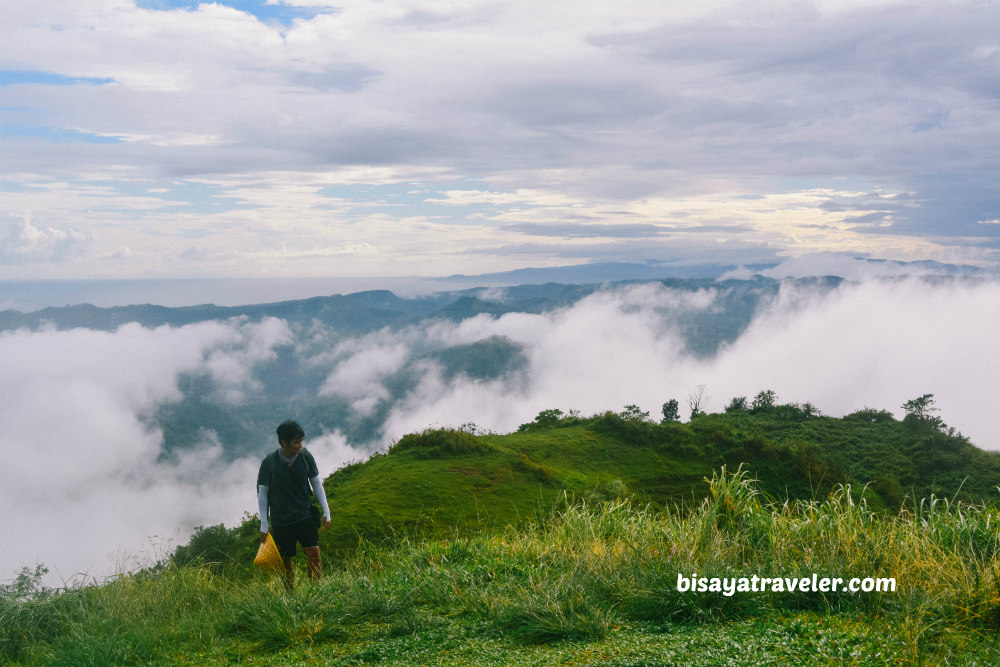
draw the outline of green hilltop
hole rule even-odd
[[[736,398],[725,412],[676,421],[676,403],[666,404],[659,424],[635,406],[586,418],[549,409],[510,435],[485,434],[473,425],[406,435],[382,453],[336,471],[324,481],[335,521],[321,537],[327,563],[318,581],[301,576],[291,591],[271,572],[250,566],[259,543],[257,517],[248,516],[240,526],[200,528],[170,559],[145,570],[91,585],[52,590],[40,586],[41,566],[0,587],[0,663],[20,665],[435,665],[485,667],[562,664],[614,666],[647,665],[953,665],[965,667],[1000,664],[1000,546],[995,481],[1000,470],[1000,454],[980,450],[936,417],[930,394],[905,403],[905,419],[869,408],[841,418],[822,417],[811,405],[775,405],[773,392],[762,392],[751,402]],[[817,580],[859,583],[834,591]]]
[[[586,418],[551,408],[510,434],[483,433],[472,423],[457,429],[437,429],[406,435],[383,452],[335,471],[324,483],[333,518],[329,532],[321,532],[321,546],[329,559],[351,555],[362,543],[389,544],[402,539],[443,539],[531,524],[569,503],[625,499],[655,508],[694,506],[708,493],[708,478],[723,465],[735,470],[740,465],[757,480],[758,489],[771,500],[824,499],[839,485],[849,485],[853,495],[874,510],[894,512],[933,497],[992,504],[997,498],[996,480],[1000,479],[1000,454],[979,449],[935,416],[930,394],[907,403],[907,416],[900,421],[887,411],[866,409],[838,418],[820,415],[810,404],[775,404],[773,392],[761,392],[752,402],[736,398],[724,413],[697,414],[685,424],[668,418],[658,423],[634,406]],[[248,515],[241,526],[198,528],[190,543],[175,550],[174,561],[181,564],[195,560],[249,564],[256,550],[257,518]]]

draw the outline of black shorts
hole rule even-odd
[[[271,533],[282,558],[292,558],[296,553],[296,542],[306,548],[318,546],[318,527],[314,519],[310,517],[298,522],[286,525],[272,525]]]

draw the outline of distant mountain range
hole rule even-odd
[[[632,280],[697,279],[719,279],[733,273],[745,277],[761,274],[771,277],[806,277],[802,274],[786,274],[781,269],[782,265],[777,262],[740,265],[730,264],[683,264],[651,261],[642,263],[606,262],[547,268],[530,268],[468,276],[460,274],[441,279],[446,282],[473,283],[483,285],[502,285],[555,282],[592,284]],[[931,260],[907,262],[836,255],[819,255],[803,260],[807,263],[816,262],[816,266],[808,275],[832,275],[844,277],[844,273],[828,268],[853,264],[897,272],[961,276],[986,275],[991,273],[975,266],[947,264]]]
[[[12,310],[0,311],[0,330],[54,328],[61,330],[80,328],[111,331],[127,323],[137,323],[145,327],[180,326],[208,321],[245,318],[252,322],[273,316],[294,325],[310,326],[317,323],[329,328],[340,336],[355,336],[388,327],[400,328],[435,319],[459,321],[482,314],[495,317],[510,313],[541,313],[572,305],[603,287],[612,287],[647,281],[638,279],[607,284],[572,284],[554,283],[518,285],[497,289],[479,288],[439,293],[431,296],[402,298],[388,291],[380,290],[242,306],[216,306],[211,304],[180,307],[167,307],[148,304],[101,308],[86,304],[47,308],[29,313]],[[783,282],[778,280],[756,276],[750,280],[670,279],[654,281],[685,293],[715,287],[722,307],[680,314],[679,324],[691,352],[701,355],[713,354],[722,343],[734,340],[745,328],[762,299],[773,297]],[[839,277],[796,279],[787,283],[833,289],[842,282]]]
[[[778,263],[758,264],[746,266],[711,264],[681,265],[659,262],[636,263],[608,262],[544,268],[528,268],[509,271],[468,276],[459,274],[448,277],[442,280],[462,283],[475,282],[485,285],[543,283],[551,282],[592,284],[628,280],[655,280],[683,278],[690,279],[718,278],[731,271],[741,268],[756,272],[775,267]]]

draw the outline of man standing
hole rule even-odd
[[[307,558],[307,571],[311,579],[317,579],[321,574],[322,568],[318,537],[319,517],[315,516],[310,496],[314,492],[321,506],[323,530],[329,530],[331,515],[314,457],[303,445],[305,435],[301,426],[290,419],[277,427],[279,448],[264,458],[260,466],[257,483],[261,526],[261,543],[265,542],[269,528],[284,563],[286,585],[291,588],[294,582],[292,559],[296,552],[296,543],[301,544]]]

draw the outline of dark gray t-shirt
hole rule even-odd
[[[268,505],[271,525],[287,525],[310,518],[311,514],[310,510],[312,491],[309,480],[319,474],[318,468],[314,458],[304,447],[295,458],[291,465],[286,464],[279,456],[279,449],[271,453],[262,461],[258,475],[257,486],[268,486]]]

